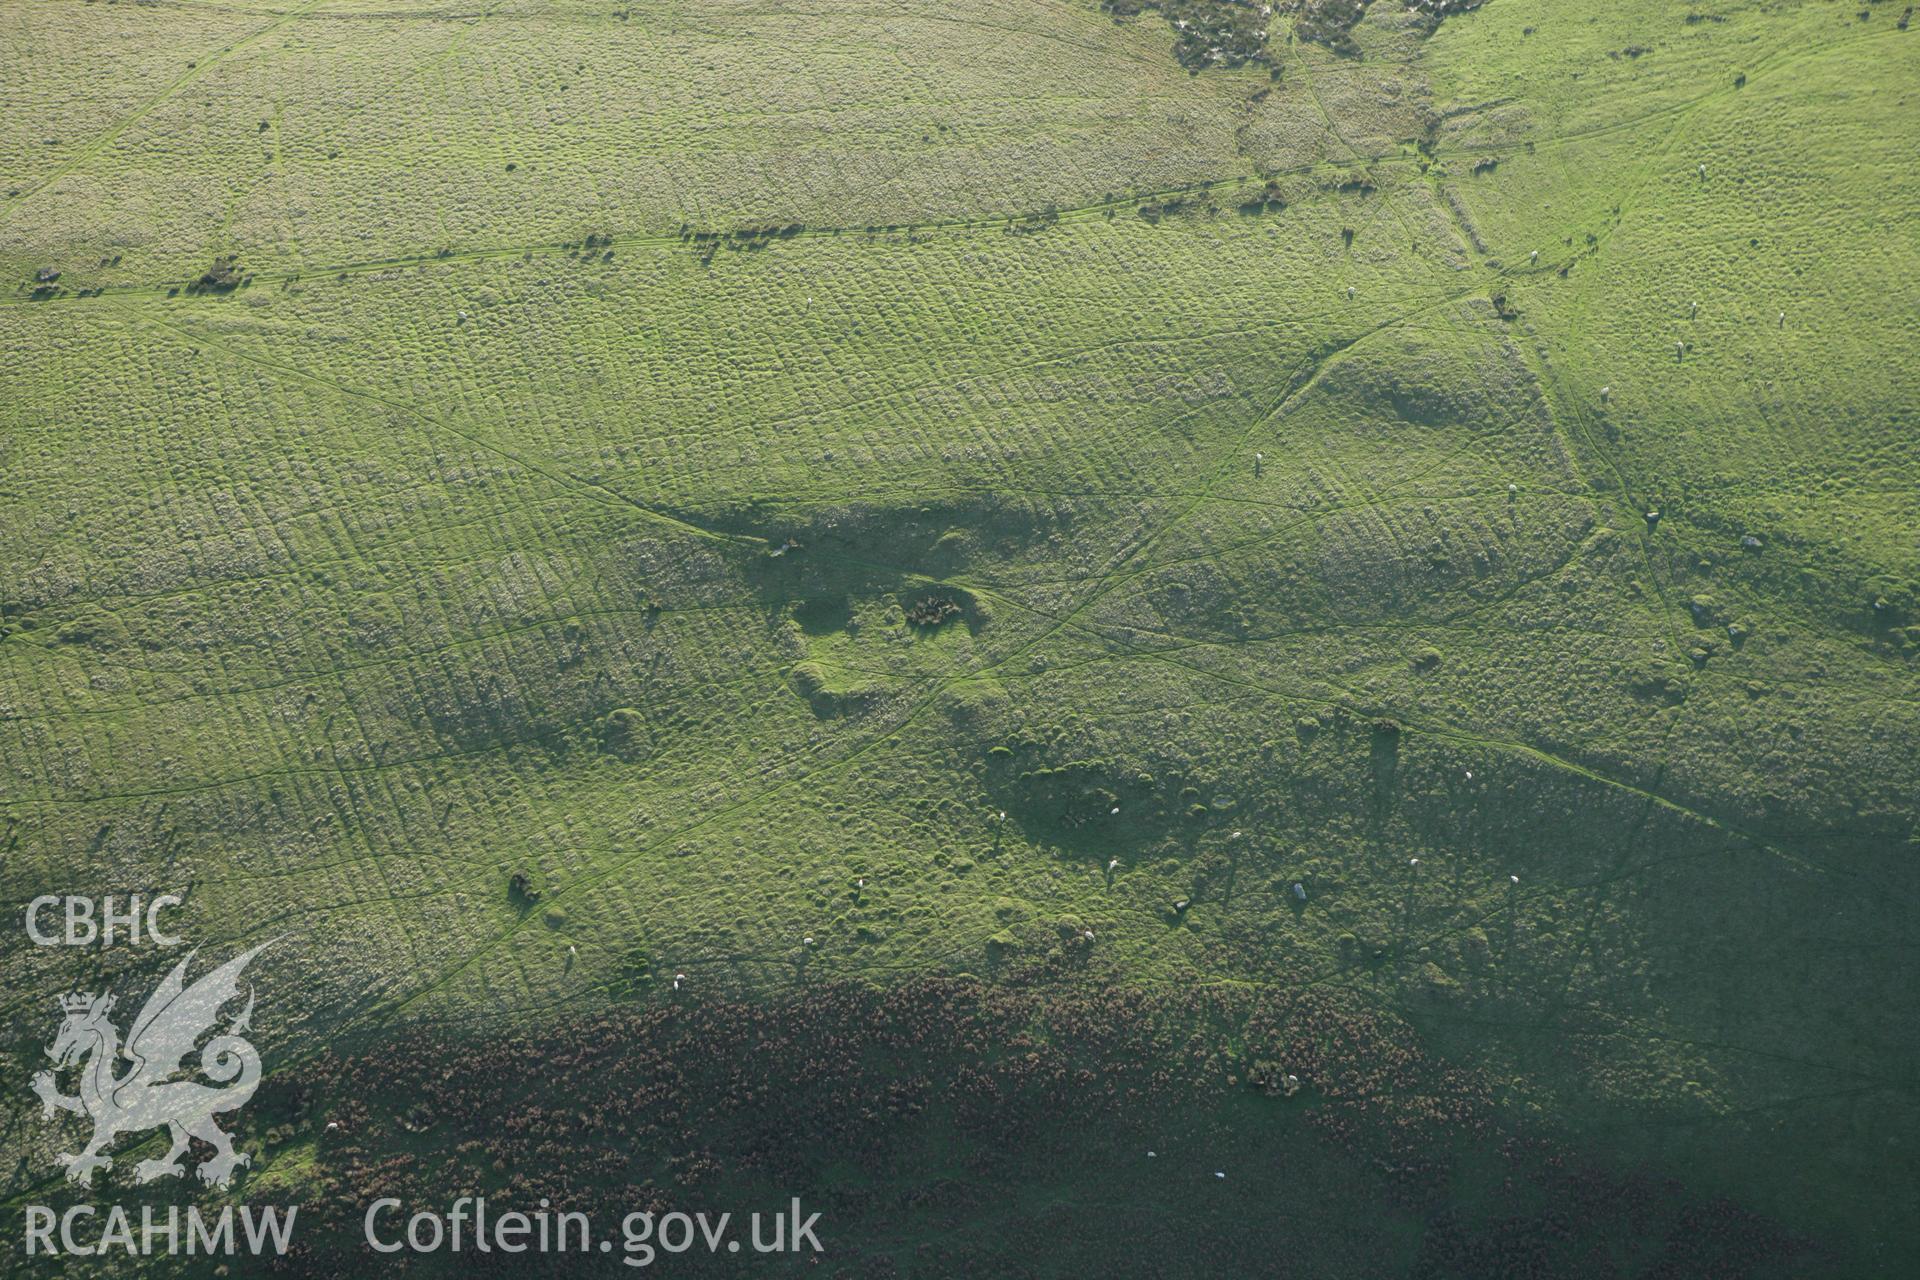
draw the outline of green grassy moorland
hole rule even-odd
[[[1900,1274],[1920,1253],[1920,848],[1919,39],[1902,4],[1869,0],[1493,0],[1437,19],[1397,3],[1240,6],[1229,0],[306,0],[10,0],[0,29],[0,856],[13,920],[37,893],[181,892],[177,924],[210,958],[265,939],[254,1025],[273,1078],[235,1194],[350,1202],[391,1157],[428,1193],[508,1174],[464,1148],[535,1097],[628,1127],[578,1179],[612,1201],[804,1190],[842,1210],[832,1261],[863,1274],[1261,1271],[1313,1274]],[[715,1047],[818,1034],[820,1018],[860,1044],[845,1078],[918,1091],[891,1122],[834,1129],[818,1078],[739,1069],[819,1124],[793,1133],[676,1107],[674,1124],[542,1056],[588,1032],[679,1049],[633,1078],[725,1091]],[[110,983],[130,1007],[176,955],[35,947],[11,923],[0,948],[7,1218],[57,1191],[62,1130],[29,1092],[64,991]],[[416,1079],[366,1062],[493,1062],[470,1112],[410,1118]],[[1158,1132],[1225,1180],[1175,1178],[1132,1158]],[[1159,1061],[1140,1105],[1062,1102]],[[1340,1105],[1452,1102],[1354,1134]],[[991,1077],[1009,1042],[1034,1047],[1053,1075]],[[966,1109],[976,1087],[1025,1118],[1004,1133]],[[564,1161],[535,1143],[511,1161],[541,1187]],[[357,1107],[351,1144],[322,1124]]]

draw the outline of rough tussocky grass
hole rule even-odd
[[[1117,984],[1348,987],[1509,1081],[1502,1104],[1870,1250],[1913,1247],[1893,1208],[1914,1134],[1914,852],[1920,487],[1913,441],[1916,179],[1903,104],[1920,49],[1889,5],[1494,2],[1433,27],[1388,3],[1369,6],[1350,57],[1274,32],[1275,63],[1189,73],[1158,13],[1118,21],[1091,0],[598,7],[579,3],[71,5],[25,0],[0,19],[12,87],[0,124],[0,502],[0,828],[9,897],[155,886],[188,894],[191,937],[212,947],[288,932],[302,941],[259,1025],[286,1053],[430,1020],[494,1024],[690,991],[777,993],[802,980],[1004,973],[1065,926],[1097,935],[1090,971]],[[3,952],[16,1073],[77,962],[15,941]],[[101,980],[156,961],[117,951],[91,961]],[[932,595],[962,610],[933,628],[906,617]],[[7,1139],[38,1171],[51,1137]]]

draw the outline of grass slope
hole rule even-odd
[[[0,135],[0,501],[0,837],[14,906],[41,892],[181,889],[196,942],[294,936],[258,1023],[284,1057],[429,1023],[513,1028],[532,1015],[658,1001],[676,971],[698,991],[772,999],[799,983],[1013,973],[1072,931],[1097,935],[1080,980],[1174,992],[1206,984],[1338,989],[1494,1073],[1503,1110],[1741,1198],[1872,1268],[1917,1246],[1900,1200],[1915,1171],[1914,914],[1920,459],[1913,450],[1917,172],[1906,130],[1920,50],[1892,5],[1497,1],[1437,24],[1376,3],[1336,53],[1276,16],[1264,61],[1189,71],[1163,13],[1116,17],[1087,0],[601,7],[582,3],[79,6],[24,0],[0,19],[15,82]],[[73,960],[14,941],[3,953],[13,1074],[38,1061],[50,993],[77,986]],[[18,1093],[8,1140],[16,1197],[38,1185],[54,1140]],[[125,988],[156,961],[112,951],[90,963]],[[933,627],[907,616],[929,598],[959,610]]]

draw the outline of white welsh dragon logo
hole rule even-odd
[[[235,1151],[227,1134],[214,1123],[213,1115],[238,1109],[253,1096],[262,1072],[257,1050],[239,1033],[247,1030],[255,999],[249,985],[246,1006],[200,1051],[199,1070],[222,1087],[211,1087],[193,1079],[172,1079],[204,1033],[214,1029],[220,1007],[239,994],[239,978],[247,963],[270,942],[241,954],[187,988],[183,982],[191,952],[153,992],[134,1021],[124,1048],[108,1015],[115,1001],[113,995],[72,994],[59,1001],[66,1018],[47,1052],[60,1070],[82,1060],[77,1096],[60,1094],[53,1071],[38,1072],[31,1083],[49,1117],[56,1108],[92,1118],[94,1135],[80,1154],[61,1153],[69,1181],[89,1185],[94,1171],[113,1164],[105,1152],[123,1134],[166,1126],[173,1144],[163,1159],[141,1161],[136,1167],[137,1182],[181,1174],[190,1136],[211,1145],[216,1153],[197,1168],[202,1181],[226,1187],[236,1166],[251,1164],[249,1155]],[[122,1073],[122,1056],[132,1064]]]

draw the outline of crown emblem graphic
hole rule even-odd
[[[91,994],[77,992],[61,997],[60,1002],[64,1011],[71,1013],[85,1012],[91,1007],[94,998]]]

